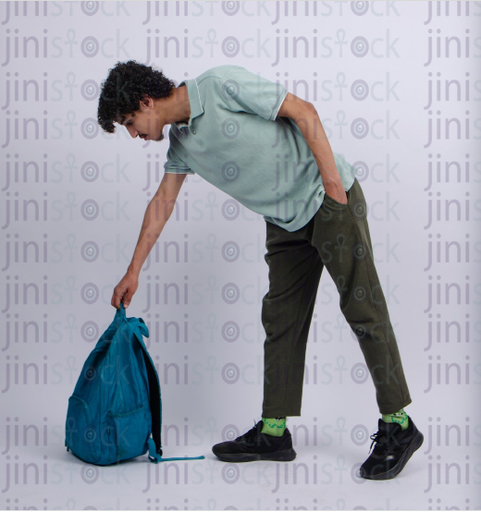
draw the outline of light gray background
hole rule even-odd
[[[86,509],[300,509],[480,509],[481,460],[480,368],[480,198],[481,2],[295,2],[249,2],[79,2],[2,2],[0,51],[2,123],[1,138],[1,322],[1,508]],[[66,406],[84,361],[115,313],[109,303],[113,288],[125,272],[135,246],[146,205],[159,184],[168,143],[132,141],[125,130],[105,136],[95,124],[98,88],[116,62],[131,59],[157,66],[178,83],[216,65],[234,63],[270,79],[286,81],[287,90],[315,104],[334,150],[355,165],[369,206],[369,220],[377,264],[414,401],[407,409],[427,439],[400,476],[391,482],[359,482],[354,472],[367,455],[379,414],[362,355],[339,310],[337,292],[327,272],[322,276],[308,347],[302,417],[287,419],[299,457],[291,464],[259,463],[226,466],[211,455],[211,445],[248,430],[261,416],[263,332],[260,320],[261,300],[267,289],[267,267],[264,262],[265,222],[198,177],[189,177],[179,195],[177,208],[142,272],[140,287],[127,314],[145,319],[152,335],[146,341],[158,369],[162,387],[165,456],[206,454],[206,460],[152,466],[145,456],[117,467],[100,468],[83,464],[63,448]],[[223,298],[223,288],[237,285],[239,298],[231,305]],[[441,162],[441,177],[428,186],[429,168]],[[89,221],[86,201],[96,201],[98,217]],[[462,170],[458,179],[454,166],[446,180],[445,162],[457,162]],[[173,285],[165,302],[164,286],[176,284],[181,297],[176,304]],[[429,143],[429,128],[440,121],[441,132]],[[447,100],[445,81],[459,81],[460,97],[453,84]],[[237,324],[239,338],[229,342],[231,321]],[[441,242],[441,261],[436,261],[436,242]],[[358,139],[362,122],[370,131]],[[430,242],[434,252],[432,266],[428,265]],[[364,89],[352,87],[359,79],[365,81]],[[235,241],[239,252],[226,251]],[[449,342],[444,331],[452,322]],[[153,179],[146,185],[149,165]],[[452,119],[448,138],[445,123]],[[447,221],[446,200],[451,204]]]

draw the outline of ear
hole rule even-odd
[[[140,100],[139,102],[140,110],[143,111],[151,109],[154,107],[154,102],[153,98],[152,98],[147,95],[145,95],[143,100]]]

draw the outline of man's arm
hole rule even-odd
[[[278,117],[288,117],[294,121],[302,133],[317,163],[319,169],[326,193],[335,200],[343,204],[347,204],[347,197],[343,187],[339,173],[336,167],[334,157],[328,140],[315,107],[312,103],[303,100],[295,95],[288,93],[279,110]]]
[[[174,208],[176,200],[182,185],[185,180],[186,174],[165,173],[158,189],[156,193],[150,202],[146,210],[138,241],[131,262],[125,275],[115,288],[111,300],[111,304],[118,309],[122,300],[124,307],[128,307],[132,298],[138,287],[139,274],[145,261],[160,235]]]

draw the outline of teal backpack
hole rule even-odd
[[[168,460],[203,459],[205,456],[195,457],[162,458],[161,434],[162,408],[159,379],[152,360],[143,341],[143,336],[149,337],[148,328],[141,318],[127,318],[122,302],[113,321],[101,337],[85,362],[73,393],[68,402],[65,443],[66,449],[85,462],[102,466],[133,458],[149,452],[149,460],[155,463]]]

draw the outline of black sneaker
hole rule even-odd
[[[225,442],[214,445],[212,449],[213,453],[221,460],[225,462],[245,462],[261,460],[278,461],[293,461],[296,457],[296,453],[292,446],[292,437],[287,427],[282,436],[278,437],[261,433],[263,426],[263,422],[259,421],[254,427],[243,435],[232,441]]]
[[[374,449],[369,457],[362,465],[359,470],[360,476],[366,479],[377,480],[386,480],[391,479],[400,473],[412,455],[423,444],[424,436],[416,427],[412,420],[408,415],[409,426],[404,431],[398,423],[387,423],[379,419],[379,428],[377,433],[370,436],[373,441],[371,446],[376,443]]]

